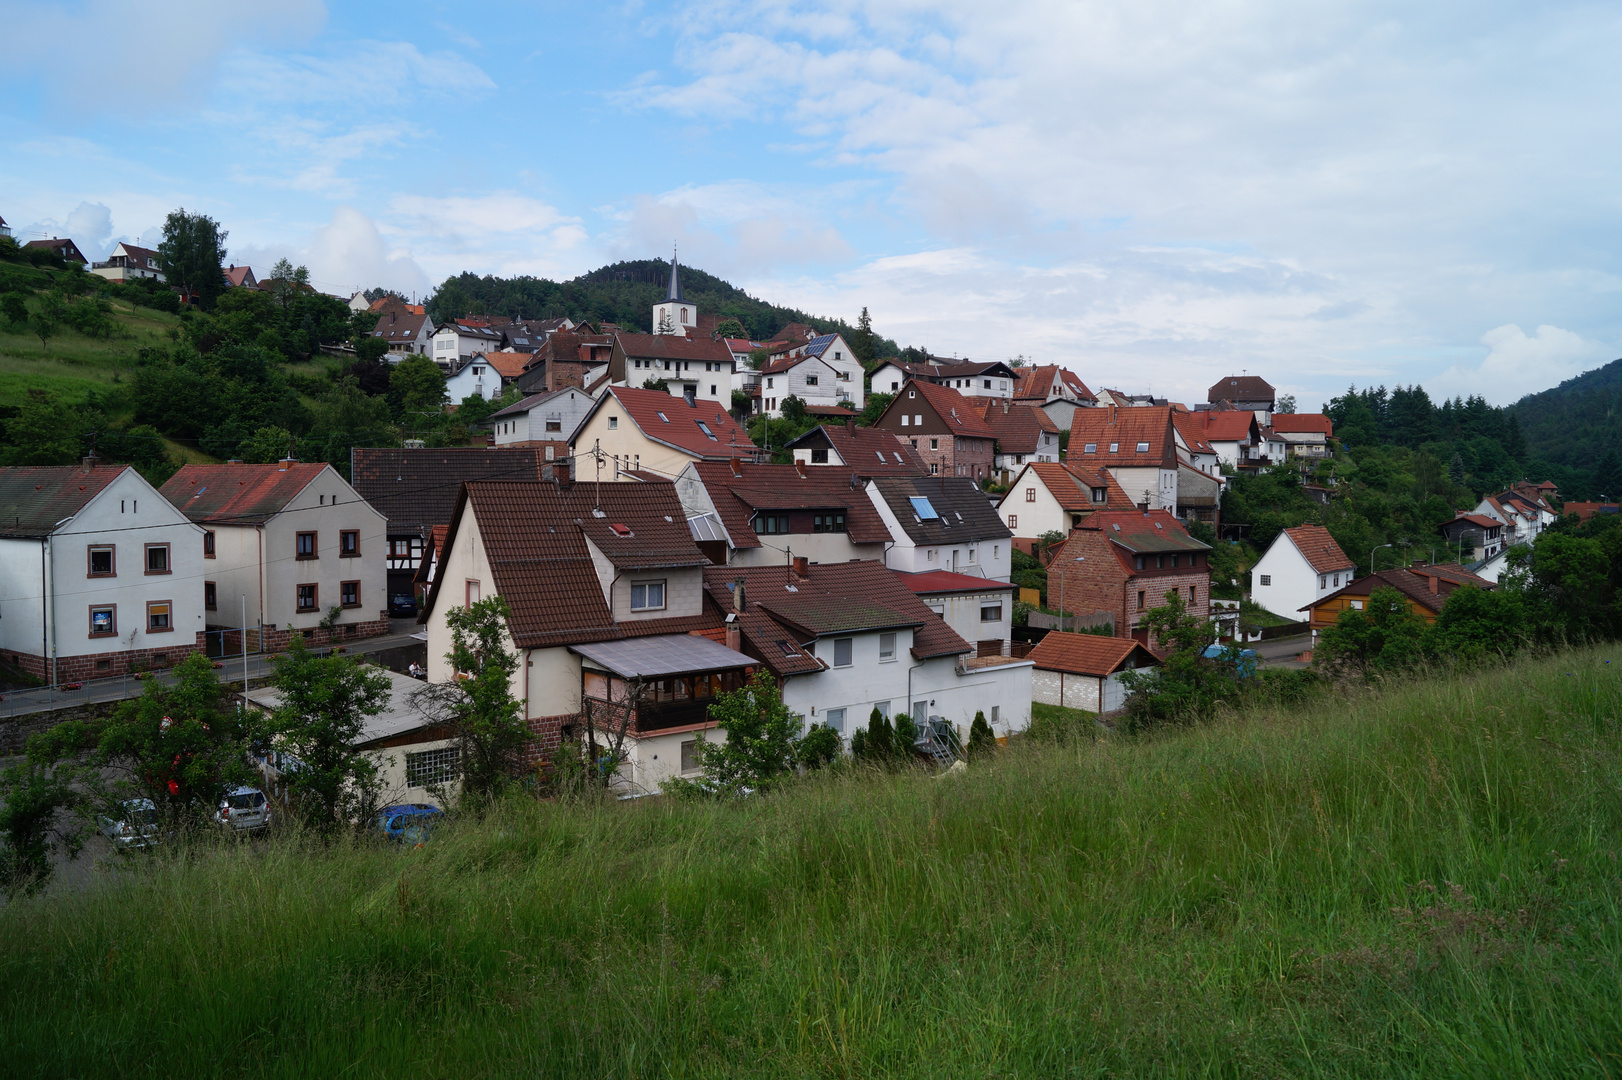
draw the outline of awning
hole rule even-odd
[[[671,634],[569,646],[570,650],[623,678],[659,677],[740,669],[757,664],[753,658],[703,637],[683,634]]]

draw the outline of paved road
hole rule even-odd
[[[7,692],[0,701],[0,717],[25,715],[88,704],[110,702],[139,696],[148,682],[127,675],[108,679],[86,681],[78,689],[48,688]],[[365,655],[420,642],[410,635],[419,629],[407,620],[397,620],[390,630],[400,630],[386,636],[360,640],[346,646],[349,653]],[[252,654],[247,657],[247,675],[250,682],[268,677],[274,671],[269,655]],[[221,681],[236,682],[243,678],[243,659],[238,656],[219,659]],[[165,684],[173,681],[172,673],[166,671],[153,676]]]
[[[1297,654],[1309,648],[1311,644],[1310,633],[1296,636],[1252,643],[1244,647],[1257,651],[1259,665],[1266,667],[1305,668],[1311,664],[1296,659]]]

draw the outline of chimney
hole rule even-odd
[[[791,570],[793,576],[800,579],[805,579],[808,575],[808,557],[798,556],[793,557]]]
[[[854,419],[847,419],[845,422],[845,427],[848,434],[853,434],[856,425]]]
[[[794,466],[800,479],[806,479],[806,466],[803,460],[796,459],[794,462]]]
[[[233,465],[244,464],[244,459],[237,458],[235,459],[228,459],[225,463],[229,465]]]
[[[1116,416],[1117,408],[1116,404],[1112,401],[1108,410],[1108,423],[1113,426],[1116,422]]]
[[[1428,579],[1429,590],[1432,595],[1439,595],[1439,575],[1431,574]]]
[[[741,614],[745,611],[746,606],[745,585],[745,579],[737,579],[732,584],[733,610]]]
[[[288,457],[281,459],[278,463],[278,471],[287,471],[291,465],[299,464],[298,459]]]
[[[735,457],[730,460],[731,471],[734,478],[741,478],[742,476],[740,459]]]
[[[741,629],[737,621],[725,624],[725,643],[726,647],[736,652],[741,652]]]
[[[83,457],[81,461],[81,468],[83,473],[88,473],[96,467],[97,463],[97,459],[94,452]]]

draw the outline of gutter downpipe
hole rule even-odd
[[[260,611],[258,627],[260,631],[258,652],[265,653],[265,644],[263,635],[264,623],[265,565],[263,555],[263,523],[257,523],[256,528],[256,544],[258,568],[258,602]],[[246,640],[246,625],[244,619],[244,640]]]
[[[52,674],[51,685],[55,685],[54,672],[54,660],[50,648],[51,613],[50,590],[48,584],[48,561],[47,551],[48,537],[41,537],[41,595],[44,608],[44,617],[42,621],[42,657],[49,659],[52,666]]]
[[[42,542],[42,578],[45,584],[46,623],[48,636],[49,654],[51,669],[51,683],[53,687],[57,684],[57,622],[54,609],[54,532],[64,524],[72,520],[72,516],[59,520]]]

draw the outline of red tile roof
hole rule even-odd
[[[1273,401],[1275,394],[1275,388],[1260,377],[1250,376],[1231,376],[1221,380],[1212,386],[1208,393],[1208,402],[1215,403],[1222,400],[1236,401]]]
[[[1210,550],[1209,546],[1189,535],[1181,522],[1167,510],[1139,511],[1104,510],[1093,513],[1077,529],[1098,532],[1119,547],[1134,554],[1152,554]]]
[[[982,410],[982,416],[987,426],[995,433],[998,450],[1003,453],[1024,454],[1036,453],[1039,448],[1043,433],[1057,435],[1059,429],[1040,407],[1023,403],[1012,403],[1005,399],[986,402]],[[1052,445],[1057,451],[1057,442]]]
[[[1443,523],[1443,527],[1462,521],[1483,528],[1502,528],[1503,524],[1499,521],[1486,515],[1470,513],[1457,514],[1454,519]],[[1614,509],[1617,504],[1571,504],[1567,503],[1566,507],[1567,513],[1578,512],[1571,509],[1575,506],[1584,506],[1597,507],[1608,505]],[[1594,512],[1590,509],[1588,517]]]
[[[1081,379],[1068,370],[1055,365],[1040,365],[1016,369],[1015,400],[1032,399],[1038,403],[1044,403],[1060,396],[1054,382],[1059,381],[1069,388],[1073,395],[1083,401],[1096,401],[1096,396],[1089,390]]]
[[[1285,534],[1317,574],[1332,573],[1355,567],[1355,561],[1348,558],[1325,527],[1311,524],[1282,530]]]
[[[1326,415],[1305,413],[1301,414],[1291,414],[1273,413],[1271,418],[1274,431],[1281,433],[1319,433],[1327,438],[1333,436],[1333,422]]]
[[[1176,460],[1175,439],[1172,426],[1172,410],[1167,406],[1117,407],[1077,409],[1072,417],[1067,456],[1070,461],[1088,465],[1107,465],[1113,467],[1173,467]],[[1149,444],[1143,453],[1136,450],[1140,442]],[[1090,444],[1096,448],[1090,454],[1086,448]]]
[[[1223,441],[1244,442],[1250,440],[1253,429],[1259,429],[1254,412],[1248,410],[1224,411],[1223,412],[1209,411],[1187,414],[1202,419],[1204,437],[1211,442]]]
[[[839,419],[840,418],[854,418],[858,414],[852,410],[838,406],[812,404],[808,404],[804,406],[805,415]]]
[[[614,336],[619,347],[630,358],[676,359],[702,361],[720,361],[731,365],[734,356],[724,342],[710,337],[688,337],[620,332]]]
[[[0,469],[0,536],[38,538],[50,535],[61,521],[77,513],[130,466],[99,466],[88,471],[76,466],[14,466]]]
[[[522,373],[533,358],[529,353],[510,351],[493,351],[485,354],[485,361],[503,378],[512,379]]]
[[[1036,462],[1025,467],[1037,476],[1063,509],[1070,511],[1094,511],[1102,509],[1131,510],[1136,505],[1105,468],[1079,464]],[[1091,500],[1093,487],[1105,487],[1107,500],[1102,505]],[[1015,501],[1014,492],[1021,486],[1016,482],[1004,497],[1003,502]]]
[[[1211,454],[1215,452],[1205,434],[1205,424],[1201,417],[1206,414],[1194,414],[1176,405],[1172,418],[1174,426],[1191,453]]]
[[[1160,661],[1152,652],[1134,639],[1054,631],[1049,633],[1026,656],[1039,669],[1091,676],[1106,677],[1121,669],[1129,657],[1138,652],[1135,667],[1157,665]]]
[[[886,411],[886,417],[891,411],[908,412],[919,399],[926,402],[952,431],[955,437],[996,440],[996,433],[981,416],[979,405],[955,390],[919,379],[906,382]],[[907,392],[917,390],[918,398],[909,400]]]
[[[296,463],[285,466],[248,464],[190,464],[182,466],[159,491],[193,522],[248,523],[263,522],[281,512],[303,489],[331,466],[321,463]]]
[[[846,516],[846,532],[852,544],[886,543],[893,539],[863,487],[852,483],[853,471],[849,467],[739,464],[735,472],[732,462],[696,462],[693,466],[736,548],[755,548],[763,545],[751,525],[756,511],[843,511]]]
[[[690,405],[684,398],[672,396],[664,391],[615,386],[600,398],[595,408],[600,409],[612,398],[620,405],[645,436],[700,458],[724,460],[755,450],[754,445],[745,431],[722,405],[700,398]],[[711,435],[706,435],[700,427],[700,422],[709,427]]]
[[[844,463],[861,476],[921,476],[929,474],[928,468],[915,448],[886,429],[860,426],[848,422],[844,424],[825,424],[811,430],[790,441],[786,448],[793,449],[826,441]]]
[[[940,570],[917,573],[895,571],[898,578],[917,595],[924,596],[966,593],[1012,592],[1016,587],[1011,584],[949,571]]]

